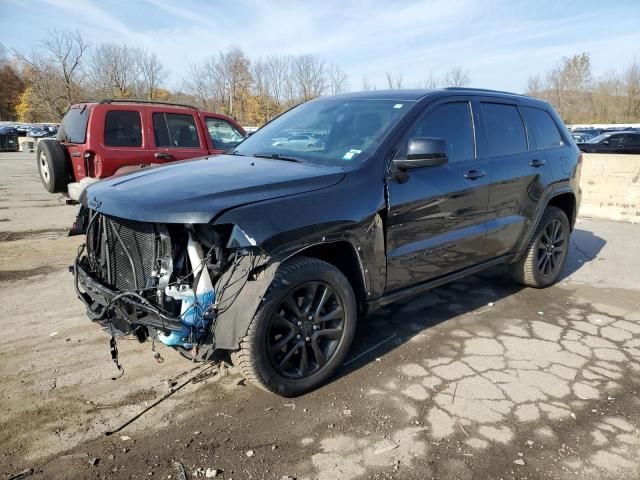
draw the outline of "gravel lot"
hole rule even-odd
[[[181,462],[190,479],[215,468],[223,479],[298,478],[337,480],[361,478],[441,479],[636,479],[640,477],[640,254],[637,242],[640,226],[580,218],[563,282],[547,290],[521,289],[507,280],[502,270],[494,270],[436,290],[410,302],[394,305],[361,322],[351,357],[334,380],[324,388],[297,399],[281,399],[245,385],[232,369],[216,372],[197,367],[165,347],[157,346],[164,361],[160,364],[152,357],[151,344],[122,339],[118,344],[125,373],[121,378],[110,359],[107,335],[85,318],[67,270],[82,239],[65,237],[77,209],[45,192],[38,179],[33,154],[0,153],[0,294],[2,335],[0,339],[0,479],[32,467],[32,478],[180,478],[173,462]],[[168,392],[173,378],[178,385],[201,371],[199,377],[115,435],[104,436]]]

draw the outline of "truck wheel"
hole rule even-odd
[[[66,192],[69,181],[70,173],[70,168],[66,150],[61,144],[53,140],[39,141],[36,150],[37,165],[41,180],[48,192],[55,193],[59,193]]]
[[[240,349],[232,354],[232,360],[246,379],[258,387],[286,397],[296,396],[312,390],[326,381],[343,362],[353,340],[357,318],[356,300],[351,286],[342,272],[329,263],[309,257],[295,257],[280,266],[262,304],[249,327],[246,336],[240,341]]]
[[[569,252],[570,229],[569,222],[565,213],[562,209],[548,205],[528,245],[525,255],[518,261],[509,266],[512,278],[517,282],[526,286],[537,288],[545,288],[555,283],[564,267]]]

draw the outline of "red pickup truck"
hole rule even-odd
[[[100,179],[129,172],[152,165],[222,153],[236,146],[247,134],[232,118],[219,114],[206,112],[191,106],[160,102],[133,100],[104,100],[98,103],[84,103],[73,105],[65,115],[56,139],[39,141],[36,152],[38,169],[43,184],[48,191],[54,193],[67,193],[72,200],[78,200],[81,192],[90,184]]]

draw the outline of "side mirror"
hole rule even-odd
[[[437,166],[446,164],[448,160],[447,152],[448,150],[446,141],[439,138],[418,137],[412,138],[408,142],[406,159],[393,159],[393,165],[400,170],[405,170],[417,168]]]

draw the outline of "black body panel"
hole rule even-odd
[[[370,98],[408,99],[416,102],[380,142],[375,151],[362,164],[329,167],[279,160],[227,155],[176,163],[110,179],[88,187],[81,203],[105,215],[146,223],[235,225],[268,257],[267,264],[275,267],[288,258],[312,247],[336,245],[336,249],[348,247],[357,259],[367,304],[373,308],[493,264],[513,261],[521,254],[548,202],[556,195],[571,194],[574,204],[573,223],[580,203],[580,153],[558,116],[546,103],[519,95],[471,89],[447,89],[436,91],[414,91],[370,92],[343,95],[339,98]],[[399,172],[392,169],[392,162],[407,140],[407,134],[422,114],[442,102],[468,102],[472,114],[474,142],[473,158]],[[510,104],[518,111],[527,106],[547,111],[557,128],[563,142],[551,148],[539,148],[535,134],[522,117],[527,142],[524,151],[496,156],[491,149],[483,102]],[[254,313],[254,303],[232,313],[233,328],[215,335],[224,340],[224,348],[232,348]],[[259,299],[269,285],[265,284],[251,293]],[[219,316],[217,330],[226,320]]]

